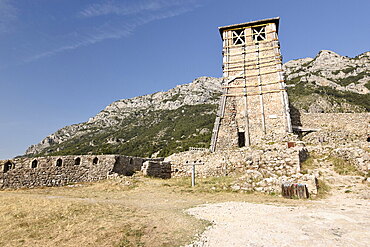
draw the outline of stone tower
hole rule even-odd
[[[214,127],[211,143],[211,151],[254,145],[267,141],[280,141],[288,132],[292,132],[288,98],[284,81],[278,35],[279,17],[261,20],[221,27],[219,29],[223,42],[223,93]]]

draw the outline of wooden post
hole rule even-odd
[[[195,185],[195,164],[192,164],[192,184],[191,182],[193,188]]]
[[[196,173],[195,166],[198,165],[204,165],[201,160],[197,161],[193,161],[193,162],[186,161],[185,165],[190,165],[192,166],[191,183],[192,187],[196,186],[195,185],[195,171]]]

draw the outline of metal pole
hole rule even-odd
[[[195,185],[195,164],[193,164],[192,167],[192,187],[196,186]]]

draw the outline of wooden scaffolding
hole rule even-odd
[[[279,17],[221,27],[219,29],[223,42],[223,74],[224,80],[222,86],[223,92],[214,126],[211,144],[211,151],[218,149],[247,146],[257,143],[267,135],[275,137],[280,136],[292,131],[289,109],[289,104],[284,81],[278,35]]]

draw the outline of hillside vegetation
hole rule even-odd
[[[64,127],[46,138],[39,143],[28,148],[26,152],[27,156],[81,154],[120,154],[145,157],[154,156],[165,156],[186,150],[190,147],[209,147],[215,117],[221,92],[221,78],[201,77],[188,84],[180,85],[166,92],[159,92],[152,94],[113,102],[102,111],[86,122]],[[314,58],[307,58],[289,61],[284,66],[286,82],[288,89],[289,100],[292,106],[302,112],[370,112],[370,51],[353,58],[341,56],[331,51],[322,51]]]
[[[58,151],[50,149],[37,155],[43,155],[52,150],[51,154],[56,155],[66,155],[76,153],[85,154],[89,153],[100,154],[128,154],[132,156],[142,156],[146,157],[156,153],[157,156],[163,157],[176,152],[186,151],[190,147],[208,147],[215,116],[215,105],[204,104],[195,106],[186,105],[174,110],[158,110],[142,114],[136,118],[126,118],[115,128],[108,128],[105,132],[98,129],[92,129],[85,134],[74,137],[58,145]]]

